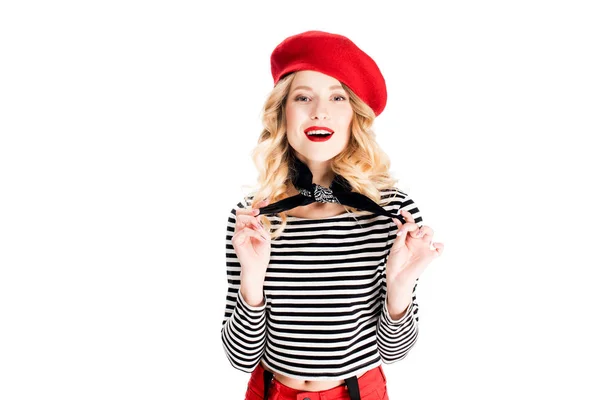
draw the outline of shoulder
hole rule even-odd
[[[411,194],[407,191],[394,186],[389,188],[380,190],[381,197],[380,201],[380,205],[393,213],[398,214],[401,210],[405,210],[411,213],[414,218],[416,223],[419,224],[422,220],[421,212]]]
[[[396,209],[404,208],[405,203],[412,201],[412,200],[408,192],[399,188],[394,186],[389,188],[380,189],[380,201],[379,201],[382,206],[385,205],[391,206]]]
[[[234,216],[236,215],[236,211],[239,209],[246,209],[251,207],[253,201],[254,195],[250,194],[249,194],[242,196],[238,201],[231,209],[230,213]]]

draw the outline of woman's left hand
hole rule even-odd
[[[443,243],[437,242],[432,242],[433,232],[432,228],[424,225],[420,228],[415,222],[411,214],[405,210],[401,210],[401,214],[405,221],[404,225],[396,218],[392,219],[398,227],[398,232],[404,229],[405,233],[397,236],[391,249],[388,257],[386,269],[386,279],[392,282],[401,275],[405,279],[417,280],[422,273],[431,262],[442,254],[444,247]]]

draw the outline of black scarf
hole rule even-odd
[[[400,215],[395,214],[386,210],[367,196],[352,191],[351,186],[347,180],[341,176],[336,174],[330,187],[328,188],[319,185],[312,182],[313,177],[309,168],[300,160],[296,157],[293,157],[293,165],[290,169],[292,174],[292,181],[299,194],[268,205],[259,209],[259,214],[274,214],[289,210],[299,206],[304,206],[315,202],[330,203],[338,203],[361,210],[368,211],[374,214],[386,216],[399,219],[401,223],[405,223],[404,218]]]

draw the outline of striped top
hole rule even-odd
[[[271,254],[264,285],[265,302],[262,306],[254,307],[247,304],[240,294],[240,264],[231,242],[235,227],[237,209],[250,207],[253,198],[247,197],[232,210],[228,218],[226,237],[226,260],[228,287],[221,336],[226,355],[234,368],[251,373],[260,361],[271,370],[295,379],[310,380],[338,380],[359,374],[378,366],[383,362],[390,363],[403,359],[416,342],[418,334],[418,308],[414,286],[412,300],[407,313],[399,320],[393,320],[386,308],[385,264],[398,229],[390,217],[350,213],[318,219],[310,219],[288,216],[287,224],[281,236],[271,241]],[[402,208],[410,212],[419,226],[422,221],[419,209],[409,196],[395,188],[381,191],[381,207],[398,214]],[[276,214],[266,216],[275,227],[282,222]],[[389,198],[390,202],[384,205],[382,201]]]

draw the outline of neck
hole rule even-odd
[[[313,177],[312,182],[324,187],[329,187],[332,183],[335,175],[330,166],[331,165],[330,161],[323,162],[310,160],[298,154],[295,156],[301,161],[309,168],[311,172]]]

